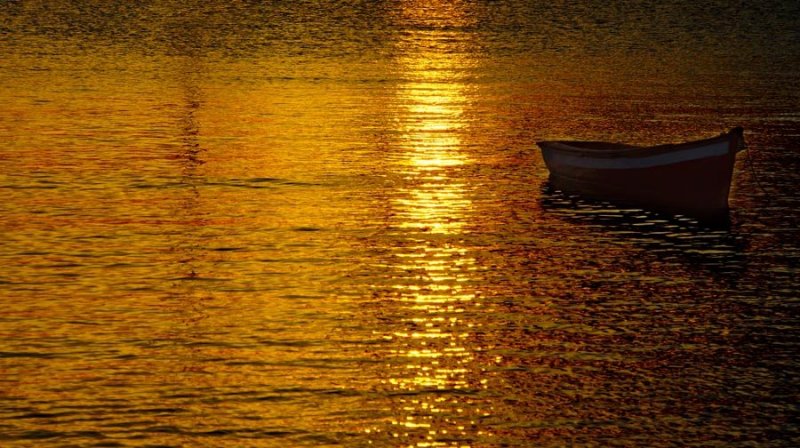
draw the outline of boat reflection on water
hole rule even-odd
[[[594,229],[606,235],[603,239],[620,244],[633,244],[644,249],[661,260],[673,260],[685,265],[700,267],[717,275],[734,278],[746,268],[747,261],[744,254],[747,244],[745,236],[737,231],[729,215],[722,219],[711,222],[697,220],[686,216],[665,214],[640,208],[620,206],[612,203],[587,198],[565,192],[547,181],[542,184],[539,202],[542,210],[557,218]]]

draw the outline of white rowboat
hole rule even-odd
[[[643,147],[617,143],[574,141],[545,141],[537,142],[550,173],[550,182],[557,188],[592,198],[636,205],[660,211],[684,215],[704,220],[712,220],[725,216],[728,210],[728,199],[736,154],[745,148],[742,128],[738,127],[716,137],[683,143]]]

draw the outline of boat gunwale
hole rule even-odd
[[[680,143],[673,143],[650,146],[639,146],[613,142],[591,141],[548,140],[536,142],[541,149],[549,149],[580,156],[610,158],[643,157],[666,153],[690,150],[732,140],[737,137],[735,130],[713,137]],[[615,147],[610,149],[602,148],[602,146],[610,146]],[[600,148],[591,146],[601,146]]]

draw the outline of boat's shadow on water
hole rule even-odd
[[[747,267],[746,249],[748,244],[745,236],[739,233],[729,215],[713,221],[699,221],[688,217],[664,214],[639,208],[590,199],[568,193],[556,188],[548,181],[541,186],[540,205],[544,212],[560,220],[597,231],[603,239],[622,244],[632,244],[643,249],[660,260],[676,261],[690,268],[697,268],[715,276],[737,278]]]

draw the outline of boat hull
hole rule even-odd
[[[736,154],[743,147],[742,130],[738,128],[728,133],[715,138],[676,145],[664,145],[652,147],[638,147],[598,142],[573,142],[557,141],[539,142],[545,162],[550,172],[550,181],[555,187],[568,192],[574,192],[586,197],[633,205],[664,212],[686,215],[703,220],[715,220],[727,216],[729,194]]]

